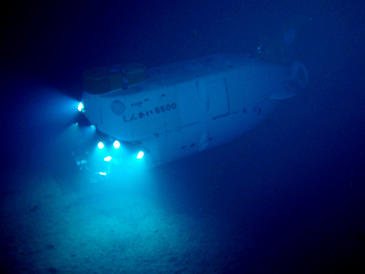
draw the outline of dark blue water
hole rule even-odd
[[[365,250],[364,200],[365,196],[365,91],[364,87],[365,5],[357,1],[139,1],[104,3],[100,1],[86,1],[82,3],[42,1],[13,6],[4,11],[1,68],[3,83],[1,94],[1,145],[2,167],[0,220],[1,270],[6,273],[335,273],[349,273],[359,266],[364,272]],[[309,86],[295,97],[282,102],[266,120],[234,142],[148,171],[132,179],[93,184],[85,183],[71,159],[67,144],[57,141],[73,119],[64,107],[69,99],[80,100],[82,71],[94,65],[135,62],[153,66],[222,52],[256,54],[258,45],[276,49],[265,56],[272,61],[285,63],[289,57],[302,61],[308,69],[310,76]],[[289,43],[284,52],[279,43]]]

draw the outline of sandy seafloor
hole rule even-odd
[[[82,190],[73,191],[62,189],[55,179],[48,175],[41,175],[31,179],[23,178],[18,179],[27,181],[25,186],[11,194],[4,200],[1,209],[1,219],[6,220],[1,237],[7,244],[7,254],[15,263],[7,265],[11,271],[29,273],[178,273],[201,272],[210,273],[222,270],[229,261],[223,254],[241,250],[247,252],[252,245],[249,229],[243,229],[233,237],[224,223],[220,223],[211,216],[203,214],[200,209],[185,207],[177,212],[160,203],[155,195],[144,193],[124,193],[120,187],[92,185]]]

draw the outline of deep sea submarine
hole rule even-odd
[[[290,98],[305,87],[308,81],[308,72],[304,65],[296,61],[289,65],[275,64],[251,57],[228,54],[218,54],[195,59],[146,69],[142,64],[117,65],[106,67],[98,67],[85,72],[82,99],[77,108],[80,113],[80,120],[75,125],[79,127],[88,127],[95,132],[91,142],[94,153],[87,149],[78,147],[78,152],[73,152],[78,166],[82,169],[92,170],[96,174],[106,176],[113,170],[128,171],[140,161],[146,166],[153,167],[212,148],[231,141],[252,128],[269,114],[274,108],[278,101]],[[82,136],[77,139],[85,140]]]

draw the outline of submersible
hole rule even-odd
[[[233,54],[218,54],[195,59],[149,68],[139,64],[117,65],[92,69],[85,74],[82,102],[79,109],[100,135],[98,142],[108,142],[123,147],[127,147],[134,157],[143,158],[147,166],[156,166],[215,147],[233,140],[252,128],[269,114],[274,108],[278,101],[288,99],[305,86],[308,80],[307,70],[301,63],[295,62],[288,66],[265,62],[261,60]],[[119,162],[128,160],[119,158]],[[107,160],[113,161],[112,155]]]

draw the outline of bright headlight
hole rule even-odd
[[[117,139],[115,142],[114,140],[113,146],[115,149],[119,149],[120,147],[120,143]]]
[[[79,103],[77,108],[79,112],[83,112],[84,110],[84,106],[82,102]]]
[[[144,155],[144,152],[143,151],[139,151],[136,158],[138,159],[142,159]]]
[[[104,158],[104,161],[108,162],[112,160],[112,157],[110,156],[108,156]]]
[[[99,149],[103,149],[104,147],[104,146],[103,142],[99,142],[97,146],[98,146]]]

